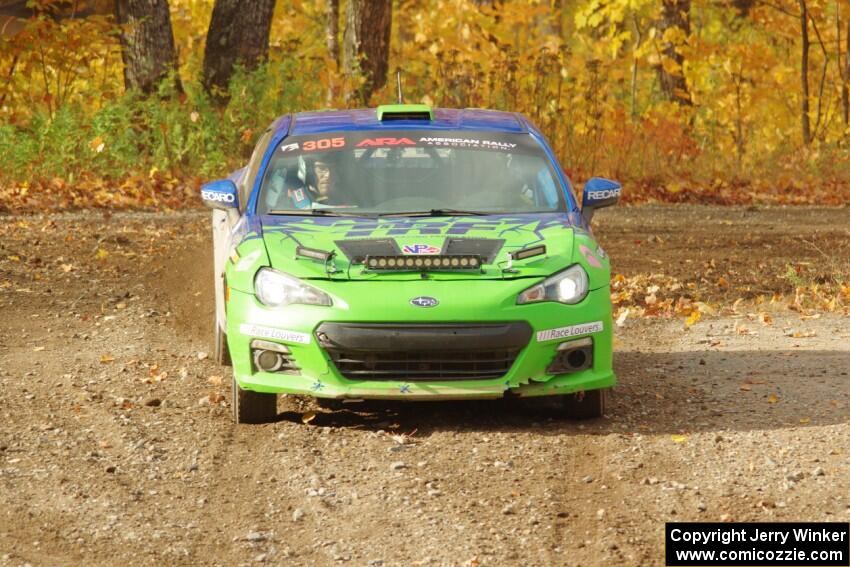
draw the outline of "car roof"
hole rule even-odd
[[[275,131],[286,130],[289,135],[305,135],[339,131],[362,130],[393,130],[406,129],[429,130],[483,130],[516,133],[525,133],[529,131],[530,125],[527,119],[518,113],[473,108],[461,109],[435,108],[432,112],[433,119],[379,120],[377,109],[336,110],[304,112],[283,116],[275,121],[272,127]]]

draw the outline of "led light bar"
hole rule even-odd
[[[382,255],[378,256],[367,256],[363,263],[368,270],[375,271],[463,271],[480,270],[482,263],[480,256],[476,255],[395,255],[391,256]]]
[[[326,262],[332,258],[335,253],[301,246],[296,246],[296,256],[299,256],[324,262]]]
[[[514,260],[520,260],[546,254],[546,249],[545,245],[538,246],[522,249],[518,251],[510,253]]]

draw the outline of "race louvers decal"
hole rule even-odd
[[[311,338],[309,334],[288,330],[249,324],[240,324],[240,331],[243,335],[247,335],[253,337],[258,337],[275,339],[287,342],[302,344],[310,344]]]
[[[537,332],[536,338],[538,342],[542,342],[573,337],[588,334],[595,333],[603,331],[603,321],[597,321],[595,322],[587,323],[565,327],[545,330]]]

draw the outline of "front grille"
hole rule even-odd
[[[318,341],[340,373],[346,378],[353,380],[416,381],[474,380],[495,379],[505,375],[510,369],[522,349],[527,345],[532,333],[531,327],[525,322],[448,324],[442,323],[424,324],[324,323],[315,331]]]
[[[521,349],[457,351],[393,351],[371,352],[326,349],[339,372],[345,377],[354,380],[403,380],[418,381],[451,380],[478,380],[499,378],[508,372]]]

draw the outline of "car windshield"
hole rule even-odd
[[[257,208],[258,214],[435,215],[550,212],[567,210],[564,196],[550,161],[538,143],[528,134],[461,131],[360,131],[288,137],[276,148],[264,175]]]

